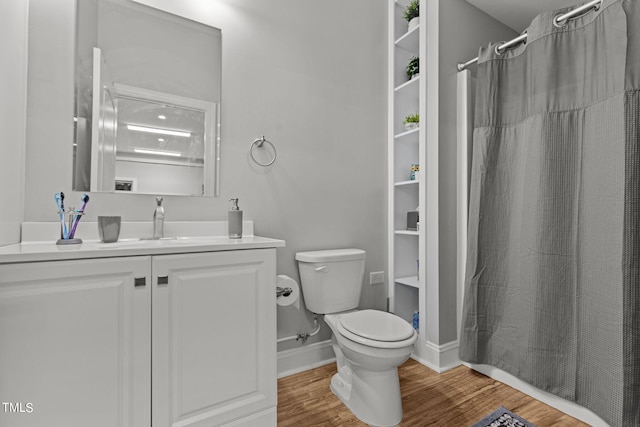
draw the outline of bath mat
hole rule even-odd
[[[536,427],[535,425],[527,421],[503,407],[501,407],[496,410],[471,427]]]

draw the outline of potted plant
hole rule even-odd
[[[419,25],[419,0],[412,0],[406,8],[403,14],[404,18],[408,23],[408,31],[412,30]]]
[[[419,115],[420,114],[416,113],[414,114],[410,114],[406,116],[403,122],[406,130],[411,130],[417,128],[419,125]]]
[[[409,79],[413,79],[413,78],[418,76],[419,74],[419,58],[416,56],[412,56],[409,60],[409,61],[406,67],[406,71],[409,78]]]

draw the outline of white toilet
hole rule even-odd
[[[339,249],[296,253],[306,308],[315,313],[322,314],[333,333],[332,340],[337,361],[338,373],[331,379],[331,390],[359,419],[372,426],[395,426],[402,421],[402,406],[397,367],[408,359],[418,335],[409,323],[390,313],[374,310],[357,310],[363,282],[366,252],[359,249]]]

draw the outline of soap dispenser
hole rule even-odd
[[[164,237],[164,227],[163,229],[165,216],[164,208],[162,205],[163,197],[159,196],[156,199],[156,208],[153,215],[153,239],[159,239]]]
[[[242,238],[243,217],[243,213],[240,209],[238,205],[238,198],[233,198],[228,201],[232,202],[231,210],[228,213],[228,232],[229,238],[233,239]]]

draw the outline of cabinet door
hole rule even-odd
[[[86,426],[99,427],[129,426],[134,427],[150,425],[150,257],[133,257],[96,260],[63,261],[0,265],[0,396],[4,406],[0,408],[0,426]],[[146,279],[146,287],[139,279],[136,286],[136,278]]]
[[[153,388],[152,397],[152,418],[154,427],[181,426],[211,426],[224,424],[261,411],[273,409],[272,426],[276,424],[275,409],[277,392],[276,373],[275,256],[275,249],[262,249],[209,253],[159,256],[153,257],[152,366]]]

